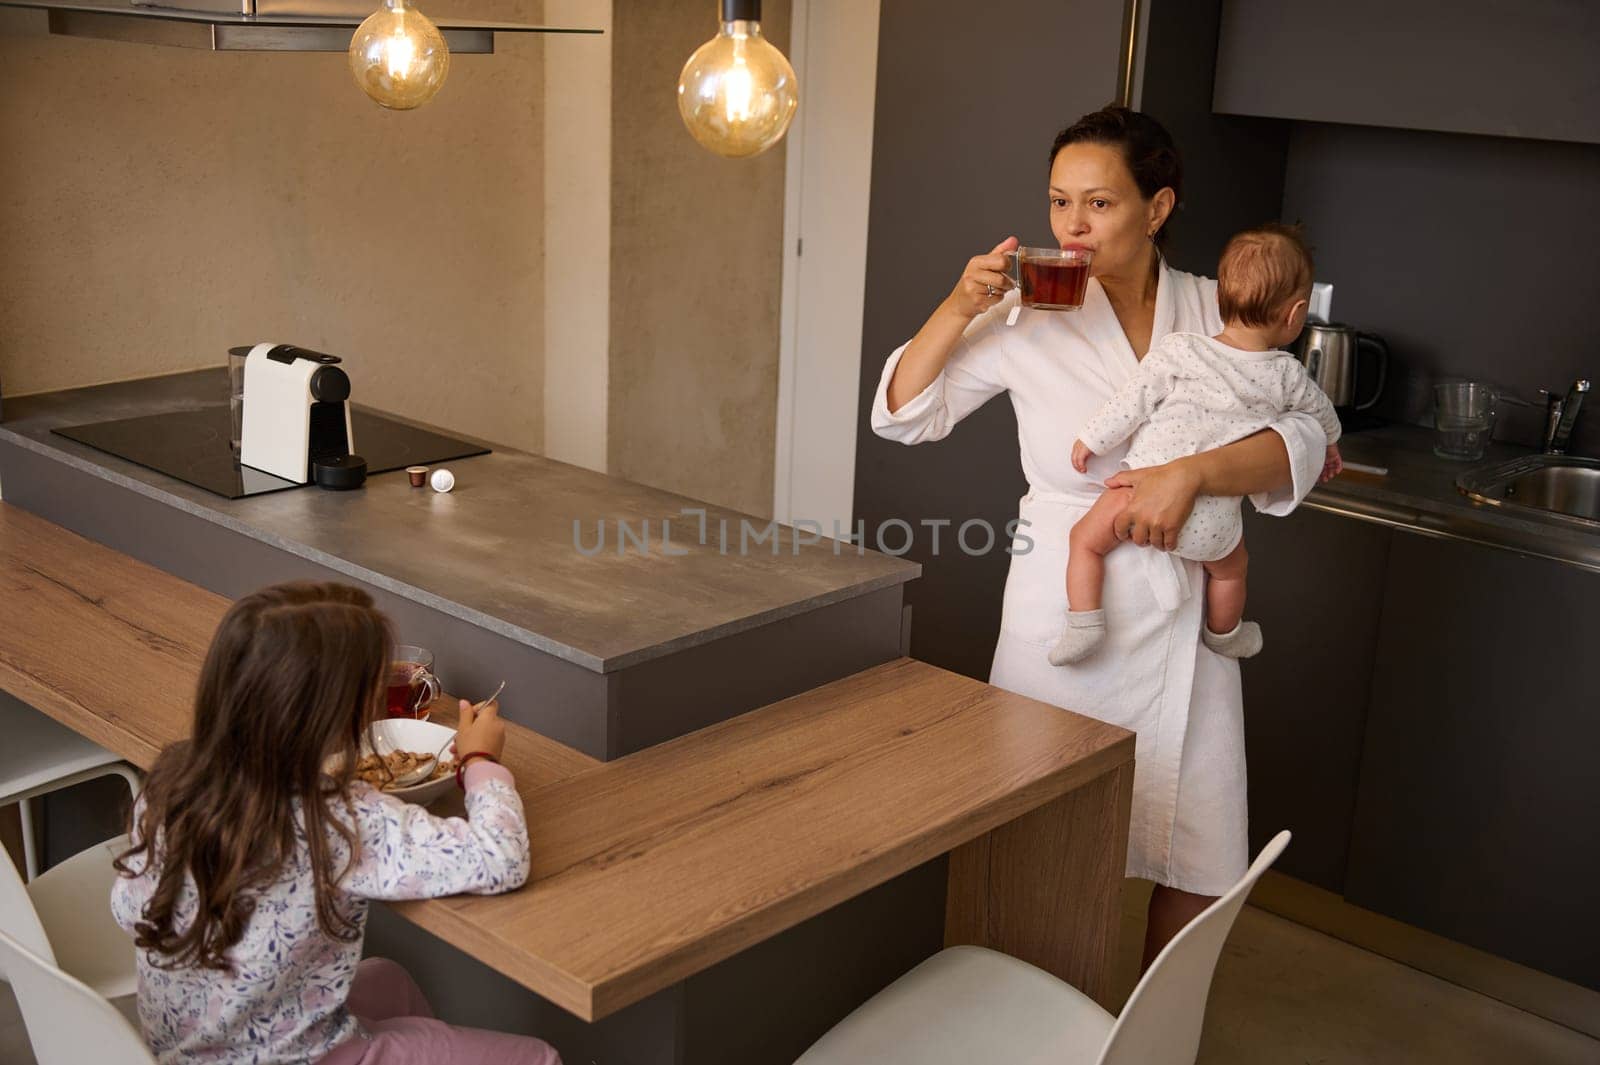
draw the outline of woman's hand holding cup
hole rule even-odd
[[[1007,253],[1015,250],[1020,243],[1014,235],[1005,239],[989,253],[971,258],[960,279],[946,302],[947,306],[963,317],[970,319],[996,305],[1013,285],[1008,273]]]

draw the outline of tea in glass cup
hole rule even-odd
[[[1082,307],[1093,253],[1082,249],[1023,248],[1007,253],[1007,273],[1020,290],[1021,305],[1035,309],[1071,311]]]
[[[386,702],[387,717],[426,720],[429,716],[431,704],[442,693],[442,686],[433,672],[434,657],[431,651],[412,645],[400,645],[395,648],[388,674]]]

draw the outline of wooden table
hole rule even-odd
[[[1105,1003],[1110,998],[1131,798],[1133,734],[909,659],[899,659],[614,762],[601,763],[514,725],[506,750],[530,819],[534,870],[529,886],[508,896],[435,899],[396,907],[404,916],[586,1021],[606,1016],[942,853],[951,853],[945,940],[993,946],[1047,968]],[[191,695],[201,659],[227,600],[0,503],[0,687],[143,767],[189,729]]]

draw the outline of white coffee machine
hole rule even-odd
[[[239,463],[299,484],[315,482],[328,489],[358,488],[365,480],[366,464],[355,451],[349,411],[350,381],[338,357],[283,344],[259,343],[249,349],[245,363]]]

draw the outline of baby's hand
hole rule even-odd
[[[1071,455],[1071,462],[1074,468],[1080,473],[1087,473],[1088,460],[1095,455],[1082,440],[1074,440]]]
[[[1325,463],[1321,476],[1318,483],[1325,483],[1340,474],[1344,467],[1342,457],[1337,445],[1327,445]]]

